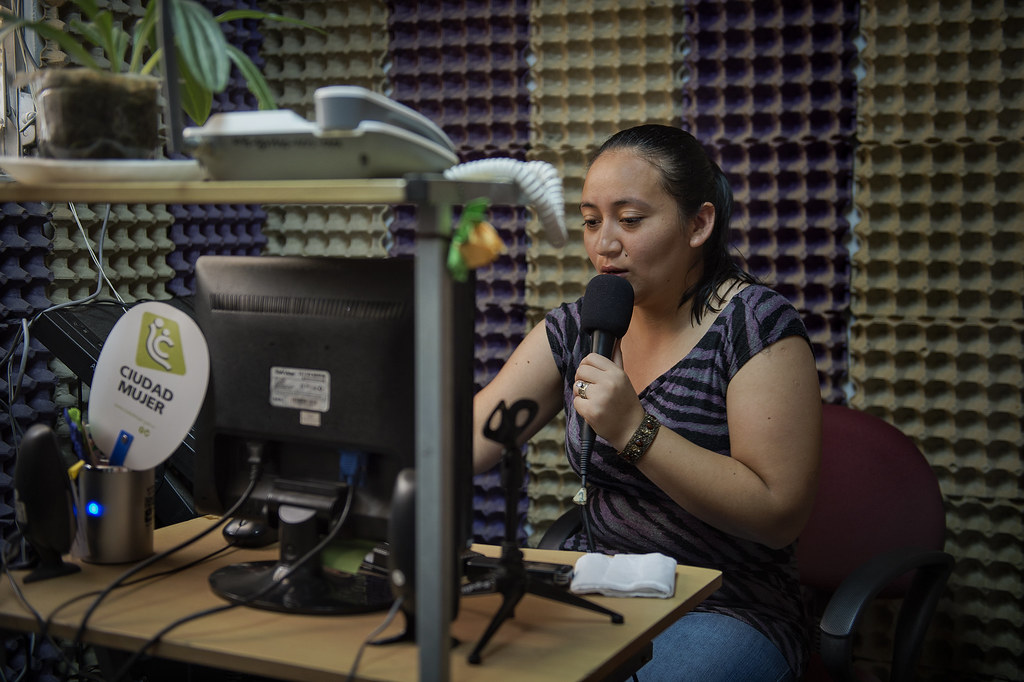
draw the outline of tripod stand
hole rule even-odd
[[[515,402],[510,408],[502,401],[490,416],[484,430],[485,437],[502,444],[501,475],[505,496],[505,532],[500,560],[488,577],[463,590],[463,594],[500,593],[503,597],[502,604],[468,658],[469,664],[481,663],[481,651],[505,620],[514,616],[514,611],[524,594],[528,593],[608,615],[614,624],[624,623],[622,615],[573,594],[563,588],[530,575],[523,562],[523,555],[516,542],[516,533],[518,525],[518,495],[524,480],[524,463],[517,439],[521,432],[532,420],[539,408],[535,402],[525,399]]]

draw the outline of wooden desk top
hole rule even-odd
[[[450,633],[461,643],[452,650],[451,680],[487,679],[538,680],[600,679],[721,585],[720,571],[679,566],[673,599],[629,599],[588,596],[591,600],[623,614],[625,622],[615,626],[607,616],[527,594],[482,651],[482,665],[469,665],[467,656],[501,605],[500,595],[463,597]],[[384,621],[384,612],[353,616],[297,616],[241,607],[183,624],[149,651],[153,655],[246,673],[297,681],[336,680],[348,673],[362,641]],[[187,571],[116,590],[92,615],[85,640],[103,646],[133,651],[168,623],[189,614],[225,603],[208,588],[207,577],[215,568],[240,561],[276,559],[277,546],[258,550],[232,550]],[[82,573],[23,586],[23,571],[14,574],[27,599],[46,619],[58,605],[82,593],[102,589],[129,567],[82,564]],[[417,680],[418,653],[414,644],[366,647],[357,673],[360,680]],[[0,627],[36,631],[36,621],[14,595],[6,579],[0,589]],[[142,573],[157,572],[188,563],[224,545],[219,529]],[[195,535],[216,521],[205,517],[156,531],[155,546],[160,551]],[[71,639],[92,599],[81,599],[56,614],[50,631],[58,637]],[[573,564],[579,553],[525,550],[526,558]],[[400,633],[401,616],[381,636]],[[498,555],[497,547],[475,547],[485,554]]]

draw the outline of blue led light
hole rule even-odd
[[[87,502],[86,508],[87,514],[91,516],[100,516],[103,512],[103,507],[99,503],[94,501]]]

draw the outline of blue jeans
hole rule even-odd
[[[719,614],[690,612],[654,639],[653,659],[638,671],[637,678],[642,682],[793,682],[794,678],[786,660],[774,644],[756,629],[736,619]]]

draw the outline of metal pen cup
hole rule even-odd
[[[85,465],[79,472],[76,482],[78,496],[76,517],[78,529],[72,551],[73,556],[89,563],[104,564],[130,563],[153,555],[155,473],[153,469],[138,471],[120,467]]]

